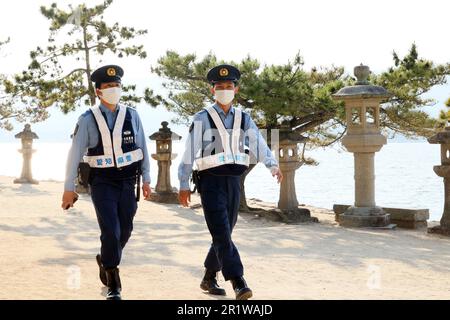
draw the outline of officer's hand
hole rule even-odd
[[[151,194],[151,188],[149,183],[147,182],[148,183],[143,183],[142,189],[144,198],[146,199],[144,200],[148,200]]]
[[[184,207],[188,207],[190,205],[187,203],[191,201],[191,191],[189,190],[180,190],[179,193],[179,200],[180,204]]]
[[[74,202],[78,199],[78,195],[76,192],[72,191],[64,191],[62,199],[62,203],[61,207],[65,210],[68,210],[69,208],[74,206]]]
[[[273,177],[277,176],[277,182],[280,183],[281,183],[283,179],[283,175],[280,169],[278,168],[273,168],[271,171]]]

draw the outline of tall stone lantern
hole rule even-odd
[[[181,136],[173,132],[168,127],[168,122],[165,121],[161,123],[162,127],[156,132],[152,134],[149,138],[156,141],[156,154],[151,155],[153,159],[157,160],[158,166],[158,174],[157,183],[155,189],[156,192],[152,193],[150,199],[152,201],[164,203],[178,203],[178,194],[173,189],[171,185],[170,172],[171,161],[176,158],[177,154],[172,153],[172,140],[181,140]]]
[[[278,208],[284,221],[291,223],[313,221],[317,221],[317,218],[311,218],[309,209],[304,208],[299,208],[299,203],[297,199],[295,184],[295,172],[302,164],[299,153],[298,144],[306,140],[306,138],[300,134],[294,131],[287,125],[283,124],[280,129],[279,134],[279,165],[284,177],[281,183],[279,200],[278,204]]]
[[[380,103],[391,95],[383,87],[372,85],[367,81],[370,72],[369,67],[362,65],[354,67],[354,71],[357,81],[355,85],[342,88],[332,97],[336,100],[340,100],[345,102],[345,107],[347,127],[347,133],[342,140],[342,143],[348,151],[354,153],[354,159],[355,199],[354,206],[349,207],[339,218],[340,225],[351,227],[385,227],[389,225],[390,221],[390,216],[384,212],[381,207],[376,206],[375,197],[375,184],[374,161],[375,152],[378,152],[387,141],[386,137],[381,134],[379,121]]]
[[[428,229],[428,233],[436,233],[444,235],[450,236],[450,127],[446,126],[445,131],[439,132],[433,136],[428,139],[428,142],[432,144],[441,144],[441,165],[434,166],[434,172],[439,176],[444,178],[445,201],[444,206],[444,211],[440,221],[440,225]]]
[[[298,144],[307,139],[300,134],[291,130],[288,126],[284,125],[280,128],[279,138],[280,136],[279,145],[279,165],[284,177],[281,183],[279,200],[278,204],[278,208],[282,210],[289,210],[298,208],[299,204],[296,194],[295,183],[295,171],[302,166],[299,155]]]
[[[21,177],[14,180],[14,183],[21,184],[38,184],[39,182],[32,177],[31,162],[32,155],[37,150],[33,150],[32,147],[33,140],[38,138],[37,134],[31,131],[31,127],[30,124],[25,124],[23,131],[15,135],[15,138],[21,139],[22,149],[17,150],[23,155],[23,164],[22,168]]]

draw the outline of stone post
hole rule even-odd
[[[281,182],[278,208],[282,210],[289,210],[298,208],[299,205],[296,194],[295,181],[295,171],[302,166],[298,152],[298,144],[306,139],[299,134],[293,132],[290,128],[283,126],[280,131],[279,152],[279,165],[284,177],[283,181]]]
[[[444,198],[445,196],[444,209],[443,214],[440,221],[440,225],[428,229],[428,233],[436,233],[448,236],[450,236],[450,128],[448,125],[443,132],[439,132],[435,135],[429,138],[428,142],[432,144],[441,144],[441,165],[434,166],[434,171],[438,176],[443,177],[444,183]]]
[[[306,140],[302,135],[294,131],[287,125],[282,125],[282,126],[279,132],[279,165],[284,177],[280,187],[280,193],[278,207],[284,221],[291,223],[313,221],[317,221],[317,218],[311,218],[309,209],[299,208],[299,203],[297,199],[295,184],[295,172],[302,164],[299,154],[298,144]]]
[[[15,138],[21,139],[22,149],[17,150],[23,155],[23,163],[21,177],[14,180],[14,183],[23,184],[25,183],[30,184],[36,184],[40,183],[32,178],[31,162],[32,154],[36,151],[32,149],[33,139],[38,139],[37,134],[31,131],[31,127],[30,124],[25,124],[23,131],[15,135]]]
[[[336,100],[344,101],[345,105],[347,128],[347,133],[342,140],[342,143],[348,151],[354,153],[355,183],[355,201],[354,206],[349,207],[339,218],[340,225],[351,227],[385,227],[390,225],[389,214],[385,213],[381,207],[376,206],[375,197],[375,181],[374,158],[376,151],[377,153],[388,140],[381,134],[379,126],[379,116],[380,102],[390,96],[389,94],[383,87],[372,85],[367,81],[370,71],[367,66],[360,65],[355,67],[354,71],[357,81],[355,85],[342,88],[332,97]]]
[[[156,141],[156,154],[151,155],[153,159],[157,160],[158,166],[158,174],[157,183],[155,189],[156,192],[152,193],[150,199],[152,201],[164,203],[178,203],[178,194],[173,189],[171,185],[170,172],[171,161],[176,158],[177,154],[172,153],[172,140],[181,140],[181,136],[174,133],[168,127],[168,122],[165,121],[161,123],[162,127],[159,131],[152,134],[149,138]]]

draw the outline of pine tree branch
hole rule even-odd
[[[77,72],[84,71],[82,72],[86,72],[88,71],[84,68],[78,68],[76,69],[75,69],[68,73],[68,74],[57,80],[55,81],[61,81],[67,78],[73,74]]]

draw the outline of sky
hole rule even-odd
[[[115,0],[105,14],[105,21],[148,30],[148,34],[135,40],[145,45],[148,55],[146,60],[132,58],[120,59],[108,56],[104,63],[118,63],[125,69],[124,83],[138,83],[140,88],[148,86],[162,94],[161,79],[151,73],[150,68],[168,50],[175,50],[183,54],[194,53],[199,57],[213,51],[219,59],[239,61],[248,55],[258,59],[265,64],[283,64],[293,59],[298,51],[303,56],[307,70],[314,66],[343,66],[350,75],[354,66],[363,63],[369,66],[373,72],[382,72],[392,65],[392,53],[394,49],[401,57],[407,53],[412,43],[416,43],[420,56],[441,63],[450,62],[450,50],[448,14],[450,10],[450,2],[445,0],[377,1],[324,0],[304,1],[277,0],[243,1],[230,0],[224,1],[199,0],[193,1],[171,0],[157,1]],[[0,13],[0,40],[10,37],[12,41],[0,52],[0,73],[13,74],[26,68],[29,63],[29,52],[39,45],[47,45],[49,23],[39,12],[40,5],[48,5],[56,1],[15,0],[2,3]],[[32,124],[42,141],[68,141],[79,115],[87,109],[82,106],[67,116],[56,110],[52,110],[50,119],[40,124]],[[159,129],[161,121],[174,119],[176,115],[168,113],[161,107],[154,109],[145,105],[139,105],[138,110],[141,116],[147,136]],[[432,90],[428,95],[438,101],[436,105],[425,109],[434,116],[444,107],[444,102],[450,95],[450,84]],[[0,131],[0,141],[14,141],[14,134],[24,126],[18,123],[13,132]],[[83,1],[57,1],[59,7],[66,8],[68,4],[77,5]],[[171,125],[174,131],[183,135],[188,131],[184,126]],[[100,1],[88,1],[89,7]],[[96,60],[94,68],[102,65]]]

